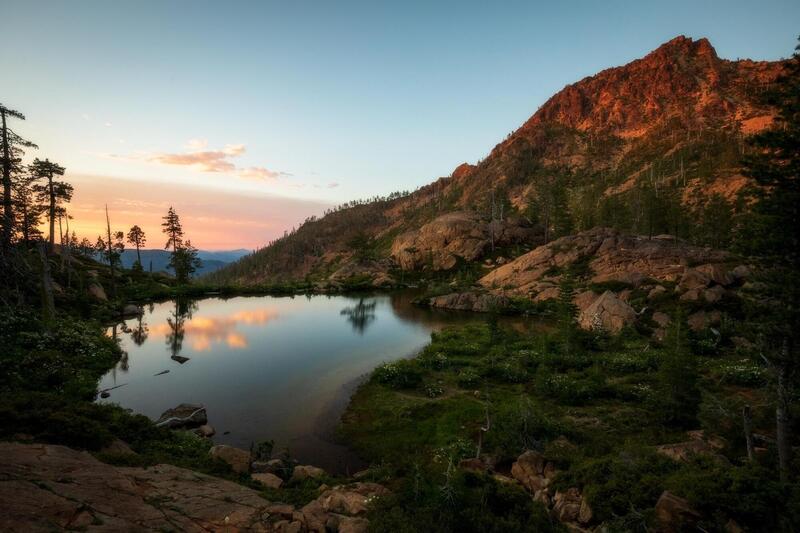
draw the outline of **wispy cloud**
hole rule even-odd
[[[204,139],[190,139],[185,146],[188,151],[181,153],[161,153],[143,154],[143,158],[150,162],[159,164],[191,167],[203,172],[218,173],[232,173],[246,179],[273,180],[283,176],[289,176],[292,174],[269,169],[262,166],[239,167],[232,160],[245,153],[246,147],[242,144],[226,144],[222,149],[214,150],[208,150],[208,141]]]

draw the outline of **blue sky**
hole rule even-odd
[[[29,1],[3,0],[0,15],[4,45],[0,54],[3,103],[26,113],[29,120],[17,128],[41,145],[36,155],[57,160],[92,187],[93,179],[126,179],[151,188],[162,184],[257,198],[298,201],[304,216],[320,209],[320,204],[414,188],[452,171],[460,162],[478,160],[564,85],[641,56],[679,34],[708,38],[724,58],[776,59],[790,55],[800,31],[800,1],[741,2],[589,2],[187,2]],[[291,221],[286,218],[264,233],[263,243]]]

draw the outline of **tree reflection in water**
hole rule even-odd
[[[130,330],[130,336],[132,340],[137,346],[141,346],[145,342],[149,335],[149,330],[146,324],[143,319],[143,309],[138,316],[136,326]]]
[[[376,316],[375,315],[376,301],[365,303],[364,298],[360,298],[358,304],[352,307],[347,307],[339,311],[341,315],[347,316],[347,319],[351,324],[354,330],[363,335],[364,331],[371,322],[375,320]]]
[[[176,299],[174,302],[174,308],[172,314],[167,320],[171,332],[166,336],[166,343],[170,350],[171,358],[181,364],[184,363],[190,359],[179,355],[182,348],[185,332],[185,324],[187,319],[191,320],[193,312],[198,308],[196,302],[184,299]]]

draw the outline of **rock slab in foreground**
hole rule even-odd
[[[191,532],[225,530],[271,531],[273,525],[268,523],[270,502],[260,497],[257,492],[232,482],[169,465],[158,465],[147,469],[115,467],[101,462],[89,454],[61,446],[37,444],[0,443],[0,531],[27,532],[79,529],[90,531],[187,531]]]

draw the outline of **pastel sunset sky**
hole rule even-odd
[[[113,229],[127,229],[136,222],[148,233],[148,247],[161,247],[160,218],[172,204],[196,247],[207,249],[256,248],[335,203],[417,187],[449,173],[461,162],[479,160],[565,84],[641,56],[679,34],[708,38],[724,58],[778,59],[792,53],[800,26],[800,1],[762,0],[755,11],[750,1],[595,2],[574,0],[556,8],[552,2],[342,2],[171,2],[159,1],[113,2],[97,0],[36,2],[4,0],[0,8],[0,29],[4,43],[0,52],[0,102],[27,115],[14,129],[40,145],[27,156],[46,157],[65,166],[77,193],[69,207],[77,234],[94,239],[104,224],[103,206],[108,203]]]

